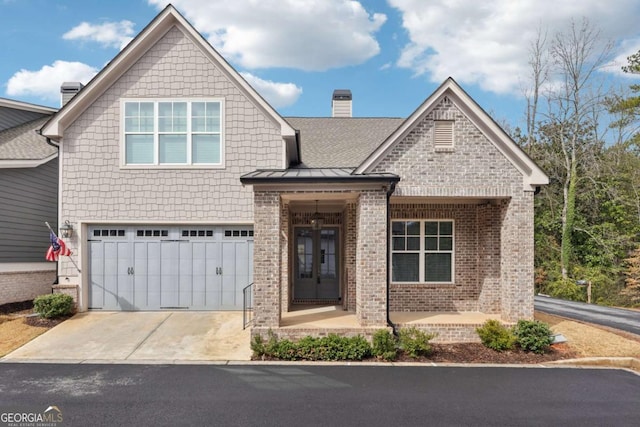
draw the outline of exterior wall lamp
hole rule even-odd
[[[60,232],[62,237],[66,239],[71,238],[73,235],[73,227],[68,220],[65,220],[65,224],[60,227]]]
[[[317,230],[321,229],[323,224],[323,220],[319,212],[318,211],[318,199],[314,202],[316,203],[316,207],[315,212],[312,217],[311,220],[311,225],[313,230]]]

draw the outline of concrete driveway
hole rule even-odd
[[[242,312],[90,312],[78,314],[4,357],[2,361],[11,362],[24,361],[95,362],[127,363],[158,362],[249,360],[251,355],[249,330],[242,330]]]

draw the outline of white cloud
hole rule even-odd
[[[546,0],[484,0],[461,0],[454,2],[443,0],[388,0],[391,5],[400,11],[410,42],[404,48],[398,61],[399,66],[412,69],[416,74],[427,74],[432,81],[441,82],[450,75],[462,83],[479,85],[482,89],[496,93],[519,93],[522,80],[527,76],[529,69],[527,64],[529,45],[534,38],[538,27],[546,28],[549,35],[566,30],[571,19],[579,20],[585,17],[602,31],[603,36],[619,40],[638,37],[637,17],[640,12],[640,3],[636,0],[618,0],[615,7],[601,0],[582,0],[568,1]]]
[[[201,33],[206,34],[212,44],[222,55],[248,69],[283,67],[312,71],[318,71],[362,63],[379,53],[380,49],[374,35],[386,21],[386,15],[378,13],[370,14],[359,1],[341,0],[246,0],[222,1],[200,0],[174,0],[173,3]],[[161,9],[167,2],[163,0],[147,0]]]
[[[105,47],[112,47],[122,49],[132,40],[134,33],[134,23],[128,20],[124,20],[119,22],[107,22],[100,24],[92,24],[87,22],[83,22],[65,33],[62,37],[66,40],[71,40],[92,41],[100,44]]]
[[[58,60],[51,65],[45,65],[39,70],[35,71],[31,71],[23,69],[15,73],[9,80],[7,84],[7,94],[11,96],[36,96],[45,100],[55,101],[60,99],[60,87],[63,82],[74,81],[79,81],[85,84],[99,71],[95,68],[80,62],[70,62]]]
[[[610,63],[606,65],[606,70],[612,73],[630,78],[640,78],[640,75],[625,73],[622,71],[622,67],[628,65],[628,57],[640,51],[640,37],[633,39],[623,40],[620,44],[618,51],[619,53]]]
[[[281,108],[294,104],[302,93],[302,88],[299,87],[292,83],[280,83],[262,79],[248,72],[242,72],[241,74],[261,96],[265,98],[274,108]]]

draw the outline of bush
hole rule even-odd
[[[326,337],[318,338],[307,336],[296,342],[286,339],[278,339],[272,331],[269,331],[269,339],[265,342],[261,337],[256,336],[252,339],[251,346],[254,356],[259,357],[266,356],[284,360],[322,360],[326,361],[349,360],[361,360],[371,355],[371,347],[367,341],[362,336],[350,337],[342,337],[335,334],[330,334]]]
[[[545,353],[549,348],[553,340],[552,334],[548,324],[538,321],[519,320],[514,329],[514,334],[518,344],[523,350],[541,354]]]
[[[386,361],[394,361],[397,357],[397,350],[395,337],[387,329],[380,329],[373,335],[372,344],[372,352],[373,356],[380,358]]]
[[[476,329],[483,345],[488,348],[498,351],[511,350],[516,342],[516,338],[510,329],[506,327],[497,320],[491,319],[485,322],[482,326]]]
[[[49,294],[41,296],[35,298],[33,303],[34,311],[44,318],[56,318],[71,315],[74,309],[74,302],[72,297],[65,294],[56,293],[54,294]]]
[[[399,331],[399,345],[406,355],[415,358],[422,356],[427,356],[431,354],[433,350],[429,342],[432,339],[437,335],[433,334],[429,334],[419,330],[414,327],[409,328],[404,328]]]

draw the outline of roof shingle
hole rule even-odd
[[[36,133],[50,117],[48,116],[7,129],[0,131],[0,160],[43,160],[55,154],[58,149],[46,143],[46,138]]]
[[[296,129],[300,131],[301,158],[303,163],[300,167],[317,168],[355,168],[381,144],[385,139],[403,123],[404,119],[398,118],[336,118],[332,117],[318,118],[287,117],[286,120]]]

